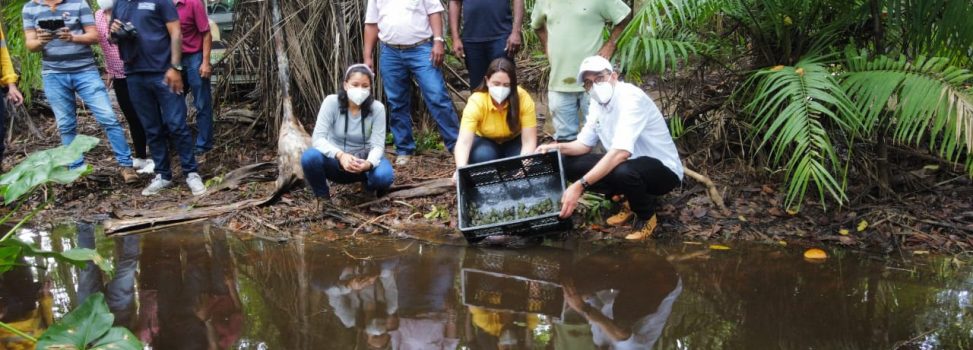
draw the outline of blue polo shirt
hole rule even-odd
[[[66,27],[75,35],[83,35],[85,26],[95,26],[92,10],[84,0],[62,0],[53,7],[43,4],[38,0],[31,0],[24,4],[22,11],[23,26],[24,30],[42,30],[39,25],[42,20],[55,19],[63,19]],[[73,73],[97,68],[93,52],[89,45],[63,41],[55,36],[54,40],[44,46],[42,56],[42,74],[53,73]]]
[[[116,0],[113,12],[114,17],[124,23],[131,22],[139,32],[136,40],[123,40],[119,42],[119,49],[121,57],[125,64],[126,75],[141,73],[163,73],[169,69],[171,61],[171,42],[166,23],[179,21],[178,12],[172,0]]]
[[[513,18],[511,8],[511,4],[509,0],[462,0],[463,17],[462,40],[465,42],[484,42],[496,40],[509,36],[512,30],[512,24]]]

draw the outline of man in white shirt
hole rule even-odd
[[[634,232],[625,238],[633,240],[641,240],[651,235],[658,223],[655,214],[656,196],[664,195],[679,185],[683,176],[683,168],[676,148],[662,114],[648,95],[638,87],[618,80],[618,76],[607,59],[600,56],[592,56],[583,60],[577,77],[591,97],[587,122],[574,142],[542,145],[536,151],[543,152],[559,149],[565,157],[564,166],[566,177],[574,183],[566,189],[562,197],[561,218],[567,218],[573,213],[581,196],[586,189],[610,195],[622,194],[627,198],[630,209],[635,215]],[[608,150],[606,154],[591,154],[592,149],[600,142]]]
[[[373,53],[376,43],[380,40],[380,57],[379,68],[390,111],[390,127],[393,134],[397,154],[396,165],[405,165],[417,148],[413,138],[411,114],[412,78],[418,83],[427,107],[437,124],[447,150],[451,153],[458,137],[459,121],[448,93],[440,67],[445,55],[442,14],[445,10],[440,0],[368,0],[365,21],[363,62],[373,69]]]

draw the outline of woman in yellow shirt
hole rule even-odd
[[[457,168],[470,164],[474,164],[497,159],[533,153],[537,143],[537,123],[534,103],[528,92],[518,86],[515,65],[511,60],[501,57],[492,61],[482,82],[470,97],[463,112],[458,140],[454,152]]]

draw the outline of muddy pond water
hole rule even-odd
[[[950,257],[883,257],[833,250],[825,262],[804,261],[801,248],[737,243],[729,250],[712,250],[700,244],[602,244],[555,241],[532,247],[513,249],[478,248],[385,238],[327,241],[315,235],[298,236],[286,243],[271,242],[201,224],[177,227],[134,236],[107,238],[92,224],[75,224],[47,230],[23,230],[18,237],[52,251],[92,246],[115,263],[115,276],[110,280],[93,268],[82,269],[50,260],[30,258],[0,279],[0,313],[4,322],[43,328],[48,318],[59,318],[93,292],[104,292],[118,324],[129,328],[153,349],[926,349],[973,349],[973,273]],[[0,349],[15,348],[16,337],[0,333]]]

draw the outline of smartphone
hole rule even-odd
[[[49,30],[47,31],[55,32],[66,26],[64,19],[50,18],[48,19],[38,20],[38,26],[42,29]]]

